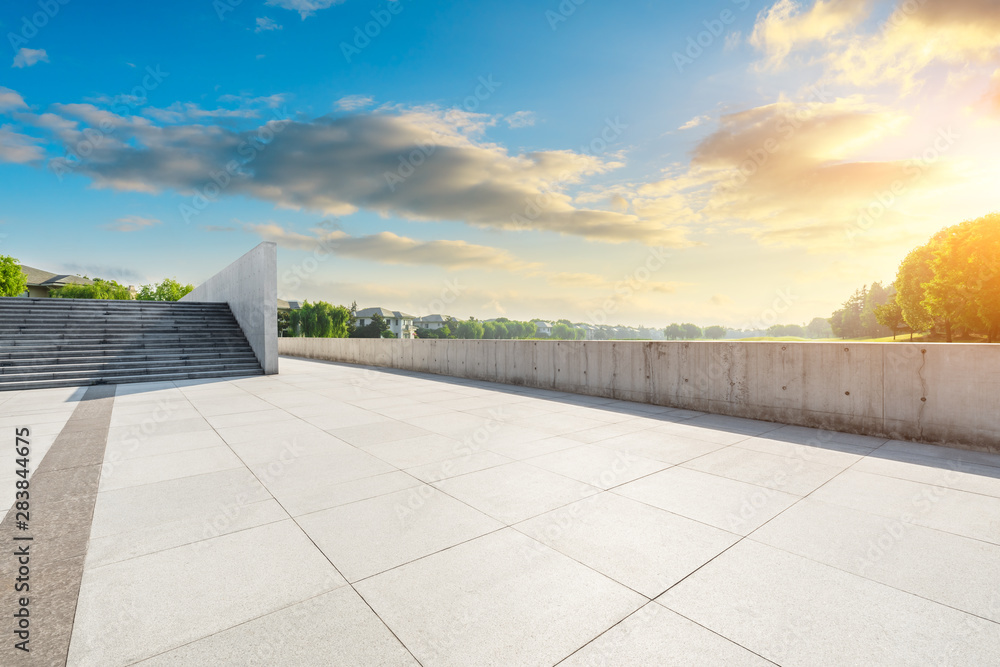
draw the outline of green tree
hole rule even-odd
[[[905,321],[902,316],[902,310],[894,297],[891,301],[875,308],[875,315],[879,323],[892,331],[894,341],[898,332],[906,327]],[[911,331],[911,341],[912,339],[912,329]]]
[[[576,329],[571,325],[563,321],[558,321],[552,328],[551,338],[562,340],[576,340]]]
[[[806,331],[801,325],[793,324],[783,325],[779,323],[768,328],[767,332],[769,336],[776,337],[797,337],[804,338],[806,335]]]
[[[128,287],[119,284],[115,281],[107,281],[100,279],[94,279],[92,285],[69,284],[59,288],[50,290],[50,296],[54,298],[88,299],[131,300],[132,294]]]
[[[833,336],[833,331],[829,320],[825,318],[816,317],[807,325],[806,330],[807,336],[814,339],[825,338],[829,338]]]
[[[0,255],[0,296],[5,297],[15,297],[23,295],[27,289],[27,276],[23,272],[18,260],[12,257]]]
[[[344,306],[335,306],[322,301],[312,303],[304,302],[301,308],[292,312],[290,318],[291,329],[299,336],[321,338],[347,338],[350,334],[348,324],[351,319],[351,312]]]
[[[1000,293],[1000,257],[996,254],[1000,245],[1000,215],[994,214],[947,228],[935,236],[936,243],[930,265],[934,277],[924,284],[925,294],[922,304],[932,316],[970,331],[985,333],[992,343],[999,319],[995,302]]]
[[[469,319],[458,323],[454,331],[456,338],[463,339],[479,339],[483,338],[484,332],[483,324],[471,317]]]
[[[136,300],[155,301],[178,301],[189,293],[194,290],[194,286],[190,284],[186,285],[182,285],[174,279],[167,278],[158,284],[143,285],[138,292],[136,296]]]
[[[684,330],[680,324],[673,323],[664,329],[666,340],[679,340],[683,338],[684,334]]]
[[[277,324],[279,337],[289,337],[294,336],[294,332],[291,326],[291,314],[287,311],[279,310],[277,314]]]
[[[926,293],[925,287],[934,277],[931,262],[933,258],[933,245],[929,243],[912,250],[900,265],[894,285],[897,291],[896,300],[901,310],[901,314],[905,322],[912,330],[920,332],[930,330],[934,325],[934,319],[923,304]]]
[[[727,332],[727,328],[719,325],[712,325],[704,329],[704,336],[709,339],[716,340],[724,338]]]
[[[701,328],[692,323],[685,323],[681,325],[683,332],[683,338],[687,340],[700,339],[703,334]]]

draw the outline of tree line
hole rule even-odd
[[[142,285],[134,294],[130,288],[115,281],[96,278],[89,284],[68,284],[61,287],[49,289],[49,296],[53,298],[160,301],[178,301],[194,289],[192,284],[183,285],[174,279],[166,278],[159,283]],[[28,289],[27,276],[23,271],[19,262],[16,258],[0,255],[0,296],[15,297],[23,295]]]

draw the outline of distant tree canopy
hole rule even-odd
[[[136,300],[157,301],[178,301],[189,293],[194,290],[194,286],[190,284],[186,285],[182,285],[174,279],[167,278],[158,284],[151,284],[142,286],[136,295]]]
[[[673,323],[664,330],[665,337],[669,340],[689,340],[702,338],[703,334],[702,329],[693,323],[687,323],[681,324]]]
[[[97,278],[93,280],[92,285],[68,284],[60,288],[50,289],[50,296],[56,298],[88,299],[130,300],[134,297],[128,287],[121,285],[115,281],[108,281]]]
[[[833,336],[833,332],[829,320],[825,318],[815,317],[806,327],[806,335],[810,338],[816,339],[823,338],[829,338]]]
[[[784,325],[780,324],[776,324],[769,327],[767,331],[768,336],[777,337],[797,337],[806,338],[806,332],[805,328],[797,324],[788,324]]]
[[[0,255],[0,296],[13,297],[22,295],[27,289],[27,276],[23,272],[18,260],[12,257]]]
[[[552,328],[551,338],[562,340],[573,340],[585,338],[585,331],[576,327],[564,320],[559,320]]]
[[[860,288],[845,302],[841,308],[834,312],[829,321],[833,334],[841,338],[874,338],[888,335],[894,333],[891,329],[881,324],[876,316],[876,309],[894,299],[896,292],[892,286],[884,287],[879,281],[871,285]]]
[[[467,320],[461,321],[457,321],[453,329],[453,333],[456,338],[463,339],[482,339],[484,336],[484,324],[471,317]]]
[[[704,328],[704,334],[705,338],[716,340],[724,338],[727,332],[727,328],[720,325],[714,325]]]
[[[328,303],[320,301],[313,303],[305,302],[300,309],[292,311],[290,318],[290,329],[293,335],[303,337],[332,338],[346,338],[349,334],[349,325],[351,321],[351,313],[345,306],[334,306]]]

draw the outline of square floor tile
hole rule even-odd
[[[204,549],[189,545],[84,571],[69,654],[69,665],[108,667],[129,664],[226,629],[341,586],[345,583],[318,549],[292,521],[283,521],[216,538]]]
[[[599,492],[598,488],[519,462],[515,462],[436,482],[434,486],[478,509],[488,515],[508,524],[516,523]]]
[[[558,665],[561,667],[592,667],[596,665],[627,665],[632,667],[767,667],[773,664],[723,637],[683,617],[655,602],[651,602]]]
[[[674,467],[615,488],[614,493],[741,535],[746,535],[797,501],[799,497],[771,489],[679,467]]]
[[[501,523],[429,486],[425,485],[301,516],[297,522],[350,582],[359,580],[503,527]]]
[[[580,564],[512,530],[502,530],[357,583],[357,590],[421,663],[430,666],[551,665],[564,658],[641,606],[646,599]]]
[[[736,542],[738,536],[642,503],[608,493],[603,493],[542,515],[516,525],[516,529],[650,598],[655,597]]]
[[[418,664],[362,599],[350,587],[343,587],[259,618],[139,663],[143,667],[164,667],[180,665],[235,665],[305,667],[354,667],[365,665],[417,666]]]
[[[924,527],[899,519],[892,519],[807,498],[752,534],[752,539],[841,569],[1000,623],[1000,592],[996,589],[1000,578],[1000,546]]]
[[[1000,633],[997,625],[945,606],[751,540],[744,540],[657,599],[664,605],[703,626],[780,665],[791,667],[822,665],[983,665],[1000,663]]]
[[[686,462],[680,465],[683,467],[737,480],[801,496],[805,496],[840,473],[843,468],[839,466],[835,467],[791,457],[782,456],[735,447],[727,447]]]
[[[604,489],[611,488],[669,467],[670,464],[595,445],[583,445],[524,460],[524,462],[586,483]]]

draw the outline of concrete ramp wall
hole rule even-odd
[[[264,242],[228,266],[184,297],[181,301],[228,303],[237,321],[240,325],[265,374],[276,374],[278,369],[277,302],[277,256],[276,245],[272,242]]]
[[[897,439],[945,444],[1000,453],[1000,345],[963,344],[736,342],[542,341],[351,339],[280,338],[280,352],[284,355],[424,372],[649,403],[714,413]]]

